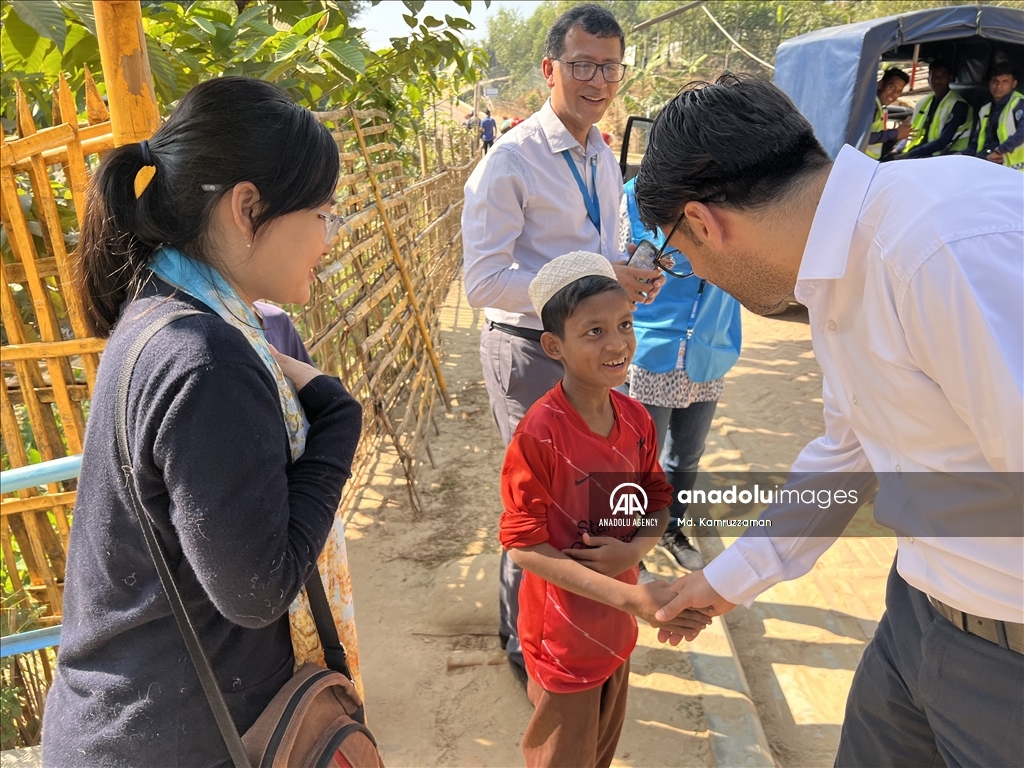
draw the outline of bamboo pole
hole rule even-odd
[[[141,17],[141,5],[139,0],[93,0],[101,62],[107,91],[107,100],[111,118],[115,146],[138,142],[151,136],[159,126],[159,116]]]
[[[373,169],[373,165],[356,111],[352,109],[352,119],[357,138],[367,167],[367,173],[396,265],[409,298],[412,309],[434,371],[438,386],[447,410],[452,409],[442,370],[431,341],[429,330],[424,320],[422,311],[415,292],[415,287],[408,272],[386,210],[377,177]]]

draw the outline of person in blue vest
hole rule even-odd
[[[719,288],[693,275],[684,254],[673,249],[674,273],[691,275],[681,278],[670,276],[655,300],[649,304],[638,304],[634,314],[634,330],[637,342],[636,353],[629,370],[626,387],[629,394],[644,405],[656,424],[661,464],[676,495],[670,510],[670,521],[660,542],[685,569],[696,570],[704,566],[701,556],[681,530],[678,522],[684,515],[688,506],[677,501],[680,490],[692,490],[707,437],[723,387],[723,377],[739,357],[741,342],[740,303]],[[647,230],[639,219],[634,192],[634,180],[626,182],[620,229],[623,252],[629,242],[638,244],[645,239],[660,247],[665,241],[664,233]]]

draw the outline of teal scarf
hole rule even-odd
[[[231,286],[214,268],[196,261],[174,248],[165,245],[156,251],[149,266],[152,272],[169,284],[204,303],[216,312],[225,322],[241,331],[276,381],[293,461],[303,454],[308,426],[294,386],[286,377],[272,354],[264,331],[252,307],[245,303]]]

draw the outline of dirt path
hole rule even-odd
[[[884,585],[895,551],[895,541],[871,521],[867,510],[861,510],[855,521],[856,531],[876,535],[840,538],[805,577],[773,587],[758,598],[750,610],[740,607],[725,617],[776,760],[786,767],[832,766],[853,671],[884,609]],[[770,471],[787,469],[805,444],[823,433],[821,374],[812,350],[806,310],[792,307],[785,315],[771,320],[743,312],[743,352],[740,360],[728,375],[701,467],[715,470]],[[720,551],[721,543],[713,538],[709,543]]]
[[[501,505],[497,483],[504,450],[489,410],[477,350],[482,313],[468,307],[460,284],[455,284],[442,316],[445,374],[454,402],[453,413],[437,412],[440,435],[432,437],[431,448],[437,467],[423,469],[417,484],[427,510],[422,521],[412,521],[404,483],[394,469],[394,455],[382,453],[371,479],[364,481],[360,505],[349,518],[347,533],[363,677],[367,692],[367,710],[388,766],[522,766],[519,744],[532,708],[502,658],[497,639],[497,523]],[[632,662],[629,710],[615,766],[708,766],[713,765],[698,683],[693,680],[686,652],[658,644],[650,627],[643,627]],[[499,661],[449,670],[449,662],[493,660]],[[668,565],[660,555],[651,565],[669,575]]]

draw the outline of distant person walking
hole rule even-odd
[[[857,492],[858,503],[774,503],[763,514],[773,527],[750,529],[704,569],[684,576],[674,586],[680,596],[657,616],[662,621],[691,606],[723,614],[779,582],[805,575],[875,489],[874,517],[897,533],[898,554],[889,576],[884,613],[853,677],[836,766],[1024,766],[1024,526],[1021,479],[1024,468],[1024,187],[1017,172],[962,156],[880,165],[847,146],[831,161],[805,118],[783,92],[767,81],[725,74],[714,83],[685,88],[657,117],[635,185],[640,220],[669,232],[668,242],[686,253],[696,273],[734,296],[753,312],[767,315],[793,294],[808,310],[815,357],[822,368],[825,434],[807,445],[792,466],[789,482],[799,490],[826,487]]]
[[[527,410],[563,377],[563,365],[547,356],[541,348],[542,323],[530,300],[527,287],[542,267],[556,257],[576,250],[597,253],[607,258],[631,302],[643,302],[656,295],[664,280],[657,271],[626,267],[619,248],[618,215],[623,187],[617,160],[596,127],[610,105],[627,68],[622,64],[625,36],[610,10],[593,4],[572,7],[557,19],[547,34],[542,71],[552,95],[539,111],[510,130],[478,164],[465,186],[465,203],[462,217],[465,287],[470,306],[486,308],[480,348],[483,373],[494,418],[506,446]],[[517,676],[525,685],[526,677],[518,636],[518,590],[522,571],[506,554],[502,555],[500,636]]]
[[[493,144],[495,139],[496,131],[496,122],[491,116],[490,110],[485,110],[485,117],[481,122],[480,126],[481,130],[481,138],[483,146],[483,151],[485,155]]]

